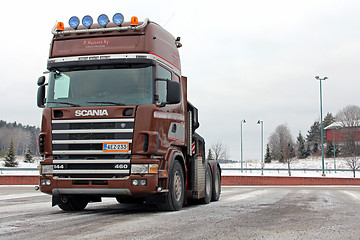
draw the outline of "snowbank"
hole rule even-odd
[[[308,177],[321,177],[323,172],[322,171],[322,157],[311,157],[306,159],[295,159],[291,162],[290,167],[291,176]],[[247,160],[243,162],[243,171],[241,172],[241,162],[235,163],[221,164],[221,168],[225,170],[222,173],[222,175],[228,175],[245,176],[249,175],[253,176],[257,176],[261,175],[261,170],[250,170],[253,169],[261,169],[261,164],[259,160]],[[340,177],[351,178],[353,177],[353,173],[347,164],[346,158],[336,158],[336,173],[335,170],[334,158],[325,158],[324,163],[325,175],[328,177]],[[287,163],[281,163],[277,161],[273,161],[270,163],[266,163],[264,167],[263,176],[289,176]],[[355,177],[360,177],[360,173],[358,170]],[[227,170],[232,169],[234,170]]]

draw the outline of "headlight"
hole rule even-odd
[[[157,173],[158,171],[158,164],[132,164],[131,167],[131,173],[134,174],[142,174],[153,173]]]
[[[52,174],[53,172],[53,165],[41,165],[41,174]]]

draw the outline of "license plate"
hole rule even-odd
[[[129,150],[129,143],[127,142],[104,142],[103,145],[103,152],[128,152]]]

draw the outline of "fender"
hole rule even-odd
[[[169,173],[172,168],[173,168],[175,160],[178,160],[181,165],[182,165],[183,169],[183,171],[185,175],[184,177],[185,181],[187,180],[186,177],[186,171],[187,171],[185,167],[185,158],[183,154],[180,150],[176,149],[169,149],[169,150],[165,157],[167,160],[167,165],[166,169]],[[169,177],[167,180],[167,184],[168,186]]]
[[[221,169],[218,161],[214,160],[207,160],[207,162],[210,166],[212,172],[213,174],[215,166],[218,167],[218,168],[220,171],[221,174]]]
[[[167,162],[167,169],[165,169],[169,171],[173,168],[174,162],[175,159],[179,160],[180,164],[182,165],[184,169],[184,174],[185,172],[185,158],[183,154],[180,150],[176,149],[169,149],[168,154],[166,154]]]

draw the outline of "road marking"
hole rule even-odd
[[[16,194],[12,194],[0,196],[0,200],[8,200],[20,198],[35,197],[39,196],[43,196],[46,194],[39,192],[35,193],[28,193]]]

